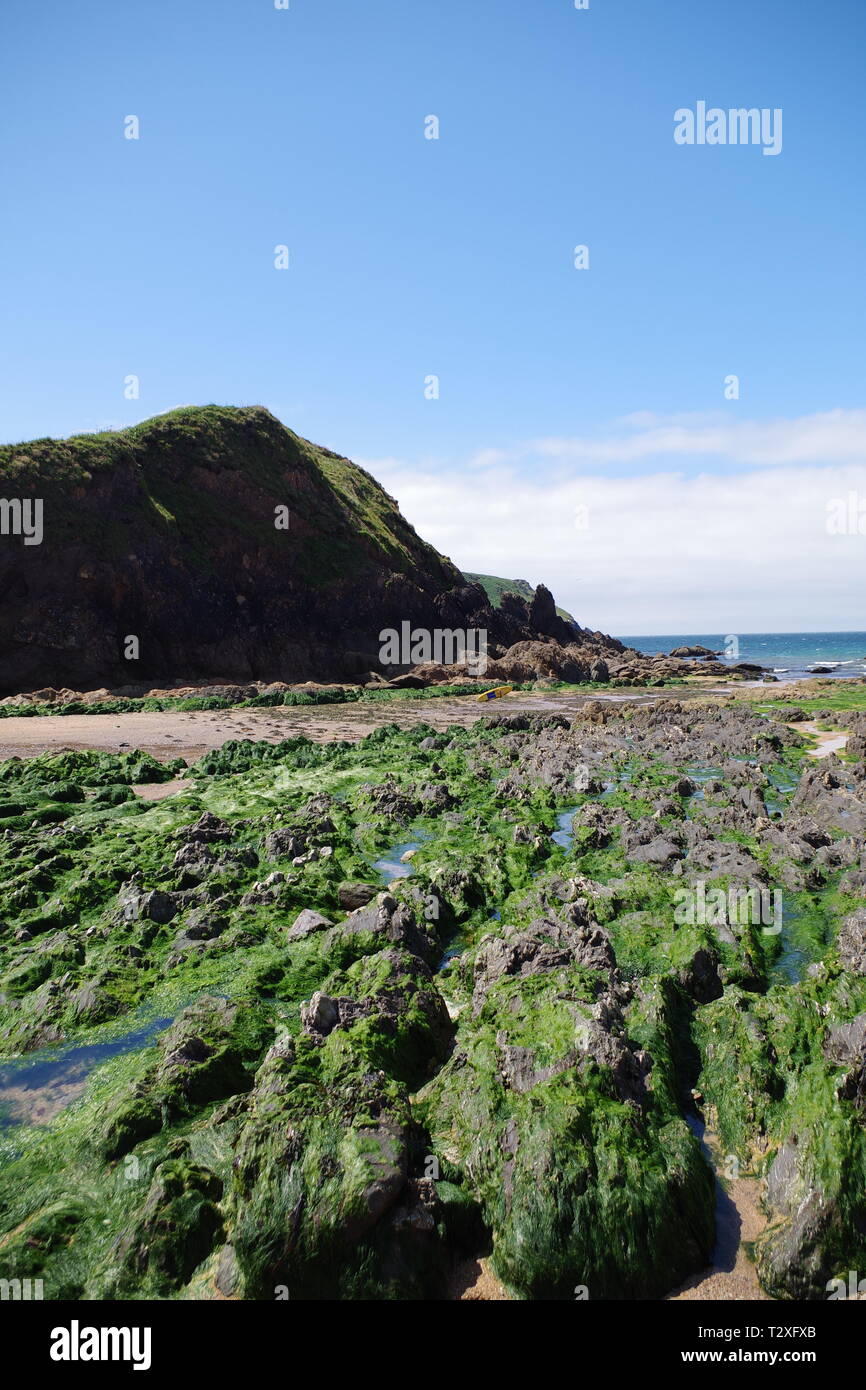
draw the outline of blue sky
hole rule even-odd
[[[711,627],[860,628],[864,537],[826,537],[822,509],[844,487],[866,488],[863,384],[866,7],[858,0],[591,0],[588,12],[565,0],[292,0],[288,12],[262,0],[150,0],[145,4],[3,0],[0,37],[5,59],[0,124],[7,211],[0,228],[4,288],[0,342],[0,437],[7,440],[119,426],[187,402],[263,403],[300,433],[363,461],[396,494],[418,529],[464,566],[546,580],[584,621],[630,633]],[[696,104],[783,108],[783,152],[768,158],[758,147],[679,147],[673,142],[674,110]],[[659,546],[687,532],[699,594],[656,560],[646,518],[653,498],[660,506]],[[559,524],[582,492],[596,499],[584,532]],[[575,244],[590,246],[590,270],[573,269]],[[289,245],[290,270],[273,269],[275,245]],[[123,139],[128,114],[141,119],[140,140]],[[739,400],[724,399],[724,377],[739,375]],[[140,399],[123,399],[128,374],[140,377]],[[427,374],[440,377],[440,399],[424,399]],[[438,141],[423,138],[428,114],[441,121]]]

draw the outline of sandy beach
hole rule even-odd
[[[469,726],[484,716],[517,712],[574,714],[591,700],[642,704],[663,699],[696,699],[710,693],[701,687],[591,693],[525,692],[495,702],[481,703],[473,696],[458,696],[422,701],[408,699],[379,703],[233,709],[222,711],[145,711],[121,714],[49,715],[34,717],[10,716],[0,720],[0,759],[32,756],[51,751],[89,749],[117,753],[139,748],[164,761],[181,756],[191,762],[234,738],[275,742],[300,735],[321,743],[344,739],[354,743],[385,723],[406,727],[423,722],[438,730],[452,725]],[[720,689],[717,693],[722,698],[730,692]]]

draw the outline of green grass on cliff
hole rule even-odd
[[[314,586],[355,573],[361,576],[372,562],[417,581],[420,574],[445,589],[462,583],[459,571],[419,536],[401,514],[397,504],[368,473],[349,461],[296,435],[262,407],[211,406],[179,408],[121,430],[0,446],[0,486],[9,491],[42,495],[53,535],[84,542],[104,559],[140,554],[154,535],[206,569],[216,566],[229,539],[284,556],[287,538],[293,558],[302,565],[305,583]],[[285,504],[291,513],[288,534],[274,528],[274,507]]]
[[[493,607],[501,607],[503,595],[508,592],[516,593],[521,598],[531,601],[536,591],[525,579],[511,579],[471,572],[464,572],[464,577],[467,581],[480,584],[484,589]],[[578,627],[577,621],[571,613],[557,605],[556,612],[560,618]]]

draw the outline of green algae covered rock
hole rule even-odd
[[[408,1095],[381,1073],[365,1071],[340,1047],[304,1040],[269,1055],[258,1074],[235,1149],[231,1200],[233,1246],[249,1297],[275,1297],[275,1286],[286,1285],[292,1297],[333,1297],[376,1278],[368,1237],[402,1192],[407,1178],[410,1123]]]
[[[760,1176],[769,1222],[754,1251],[764,1288],[774,1297],[824,1298],[828,1279],[864,1264],[866,1036],[861,825],[866,784],[841,762],[803,781],[798,735],[747,710],[680,707],[668,700],[650,708],[591,707],[575,721],[519,713],[452,730],[386,725],[359,743],[230,744],[201,760],[172,797],[142,802],[130,787],[178,772],[141,754],[62,754],[0,764],[0,1114],[0,1277],[43,1277],[46,1298],[445,1298],[455,1286],[455,1266],[484,1254],[517,1298],[658,1298],[708,1262],[713,1244],[713,1176],[690,1129],[700,1104],[725,1147]],[[677,910],[678,898],[717,887],[783,892],[782,932],[761,921],[721,923]],[[385,883],[409,843],[404,879]]]
[[[713,1178],[685,1123],[670,1106],[669,1084],[654,1083],[655,1058],[629,1037],[621,1001],[588,972],[565,971],[503,980],[492,987],[477,1018],[460,1026],[456,1053],[419,1098],[435,1152],[454,1167],[478,1201],[492,1233],[494,1269],[521,1297],[566,1299],[585,1285],[591,1298],[650,1297],[662,1295],[680,1278],[707,1263],[713,1243]]]
[[[719,1132],[726,1147],[748,1165],[756,1163],[766,1176],[767,1230],[759,1240],[756,1255],[759,1276],[767,1292],[776,1297],[799,1299],[826,1298],[829,1279],[866,1261],[866,1135],[860,1082],[863,1072],[862,1026],[847,1021],[853,1008],[864,1002],[863,985],[826,972],[788,989],[775,989],[763,998],[732,989],[700,1013],[697,1034],[704,1062],[699,1085],[716,1114]]]
[[[85,1214],[85,1204],[72,1198],[61,1198],[37,1210],[0,1243],[0,1278],[7,1279],[31,1278],[41,1276],[49,1264],[68,1249]]]
[[[181,1158],[167,1159],[157,1167],[143,1205],[118,1241],[117,1254],[120,1267],[117,1277],[117,1294],[134,1289],[138,1297],[163,1295],[183,1285],[210,1252],[222,1231],[222,1217],[218,1203],[222,1193],[222,1182],[208,1169]]]
[[[119,1158],[144,1138],[160,1129],[170,1119],[180,1117],[212,1102],[251,1088],[253,1081],[247,1063],[260,1052],[268,1029],[260,1008],[231,1004],[226,1000],[205,996],[186,1009],[160,1040],[160,1060],[122,1095],[109,1111],[100,1141],[106,1159]]]

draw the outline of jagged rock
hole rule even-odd
[[[672,841],[664,837],[658,837],[644,844],[638,844],[627,848],[627,856],[631,861],[645,863],[666,869],[684,856],[680,847]]]
[[[118,1280],[121,1291],[131,1279],[137,1284],[142,1277],[149,1278],[158,1290],[167,1291],[183,1285],[212,1248],[222,1230],[222,1219],[218,1205],[222,1192],[222,1182],[205,1167],[180,1158],[163,1162],[156,1168],[146,1199],[132,1226],[125,1231],[117,1243],[117,1257],[122,1267]]]
[[[688,966],[678,972],[678,978],[684,989],[698,1004],[705,1004],[722,996],[724,988],[718,953],[701,946],[695,953]]]
[[[837,948],[842,966],[860,975],[866,975],[866,906],[855,910],[843,923],[837,939]]]
[[[866,1057],[866,1013],[861,1013],[848,1023],[835,1025],[828,1028],[823,1047],[824,1055],[835,1065],[842,1065],[846,1066],[858,1063],[862,1064]]]
[[[101,1022],[119,1013],[122,1007],[119,1001],[106,995],[103,989],[95,982],[91,981],[84,985],[72,996],[71,1003],[78,1017],[86,1018],[90,1023]]]
[[[227,1298],[231,1298],[237,1295],[242,1287],[243,1281],[241,1272],[238,1265],[236,1253],[232,1245],[226,1244],[221,1248],[214,1276],[214,1282],[218,1290]]]
[[[134,921],[144,918],[160,924],[167,924],[176,916],[178,909],[175,897],[170,893],[160,890],[143,891],[134,883],[123,888],[118,896],[118,900],[122,921]]]
[[[781,1147],[768,1175],[768,1204],[776,1219],[758,1245],[756,1254],[759,1276],[764,1287],[774,1296],[795,1299],[825,1298],[829,1280],[836,1272],[833,1248],[839,1234],[840,1213],[837,1201],[804,1179],[802,1171],[803,1150],[792,1141]]]
[[[305,1031],[320,1039],[325,1037],[341,1022],[341,1004],[346,1012],[346,1021],[349,1021],[349,1012],[359,1008],[350,1000],[335,1000],[317,991],[307,1003],[301,1005],[301,1022]],[[352,1021],[363,1014],[351,1012]]]
[[[609,970],[615,967],[615,957],[607,934],[596,924],[572,923],[546,917],[534,922],[528,930],[508,937],[484,937],[474,959],[473,1013],[479,1013],[492,986],[505,976],[531,976],[577,965],[592,969]]]
[[[225,821],[210,812],[204,812],[196,823],[190,827],[185,827],[180,833],[186,844],[211,844],[223,842],[230,840],[234,833],[231,826]]]
[[[173,862],[173,868],[190,870],[199,875],[206,873],[209,868],[215,864],[217,856],[207,844],[194,842],[182,845],[175,854]]]
[[[308,848],[306,836],[294,828],[286,827],[271,832],[263,840],[263,852],[270,861],[282,858],[292,858],[303,855]]]
[[[400,902],[388,893],[379,893],[375,904],[371,903],[353,912],[333,930],[334,937],[344,940],[359,935],[368,935],[380,938],[383,946],[390,944],[403,946],[409,953],[428,963],[435,961],[440,949],[439,938],[428,922],[419,920],[412,908],[408,904]]]
[[[340,884],[338,890],[338,901],[340,906],[348,911],[352,911],[369,903],[380,891],[377,885],[355,882]]]
[[[866,1112],[866,1012],[858,1015],[848,1023],[829,1026],[823,1045],[824,1056],[834,1065],[849,1068],[836,1090],[839,1098],[850,1102],[862,1113]]]
[[[293,941],[300,940],[315,932],[331,927],[333,924],[329,918],[311,909],[303,909],[295,919],[287,934],[287,941]]]

